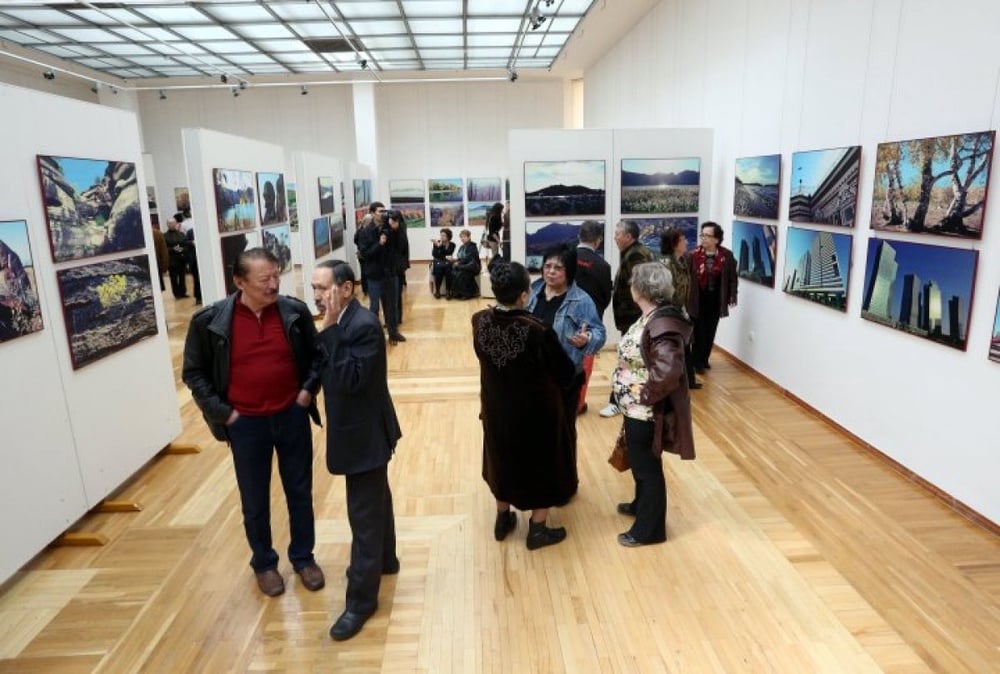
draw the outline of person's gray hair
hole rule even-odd
[[[631,288],[640,296],[657,305],[667,304],[671,302],[674,291],[674,286],[671,272],[662,262],[649,262],[637,265],[633,270],[631,280]]]

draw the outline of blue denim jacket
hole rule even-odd
[[[555,315],[553,328],[564,351],[573,362],[578,372],[582,370],[582,362],[585,355],[595,354],[604,346],[606,339],[606,332],[602,319],[598,316],[596,307],[589,295],[573,283],[569,287],[562,303]],[[581,349],[576,347],[568,341],[585,322],[590,333],[590,341]],[[532,284],[529,302],[526,308],[529,312],[533,311],[538,301],[539,294],[544,291],[544,279],[538,279]]]

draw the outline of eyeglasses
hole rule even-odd
[[[702,238],[716,238],[713,234],[703,233],[701,233],[700,236]]]
[[[562,264],[548,263],[543,266],[543,270],[548,271],[565,271],[565,267]]]

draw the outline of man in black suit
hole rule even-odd
[[[326,260],[314,267],[311,283],[317,308],[324,314],[323,326],[317,338],[327,418],[327,465],[330,473],[346,475],[348,517],[353,536],[346,597],[346,608],[330,629],[330,636],[336,640],[346,640],[357,634],[377,608],[381,575],[398,573],[392,498],[387,476],[387,467],[401,433],[388,388],[385,340],[377,316],[363,308],[354,297],[355,277],[352,268],[342,260]]]
[[[577,267],[575,283],[590,296],[595,305],[598,315],[602,317],[611,300],[612,290],[611,269],[609,263],[600,257],[596,251],[601,247],[603,240],[603,224],[593,220],[587,220],[582,223],[579,234],[579,244],[577,248]],[[583,414],[587,409],[586,399],[587,387],[592,372],[595,355],[584,355],[583,362],[585,380],[580,392],[577,414]]]

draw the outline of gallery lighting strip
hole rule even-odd
[[[377,80],[381,84],[408,84],[431,83],[478,82],[506,81],[508,76],[481,76],[483,77],[433,78],[389,78]],[[371,83],[367,80],[347,80],[321,81],[301,81],[254,83],[250,86],[255,89],[274,87],[331,86]],[[135,86],[125,88],[130,91],[158,91],[212,89],[224,89],[231,90],[234,85],[213,84],[167,85]]]
[[[0,48],[0,55],[41,67],[49,71],[61,73],[67,75],[93,83],[102,85],[114,90],[122,90],[130,88],[126,84],[120,83],[114,83],[95,77],[89,75],[85,75],[59,66],[37,60],[5,50],[7,49]],[[0,41],[0,47],[5,46],[4,42]]]

